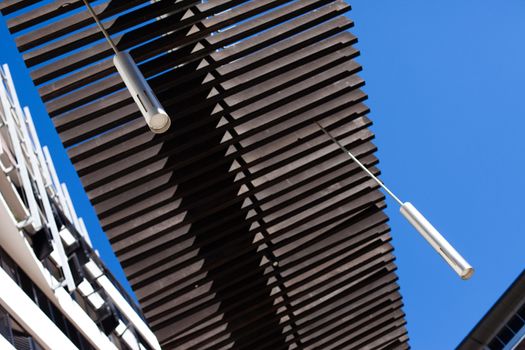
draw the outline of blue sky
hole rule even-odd
[[[371,110],[383,181],[403,200],[412,202],[477,269],[471,281],[461,281],[454,273],[401,216],[395,203],[390,200],[387,211],[390,217],[411,344],[415,350],[445,350],[455,348],[525,266],[523,250],[525,228],[522,200],[525,196],[524,176],[525,124],[525,20],[525,2],[518,0],[495,1],[479,0],[406,1],[378,0],[352,0],[353,11],[349,14],[357,26],[351,31],[359,37],[360,58]],[[66,181],[79,212],[83,217],[103,258],[120,279],[123,275],[54,130],[20,57],[7,33],[4,23],[0,23],[1,61],[9,63],[23,103],[29,105],[44,142],[49,145],[62,178]]]
[[[448,350],[456,346],[525,267],[524,243],[525,225],[523,220],[525,127],[525,20],[525,1],[452,0],[432,1],[353,0],[351,16],[357,24],[353,31],[359,38],[360,58],[371,110],[383,179],[403,200],[413,202],[477,269],[471,281],[462,282],[401,217],[394,202],[390,200],[388,212],[391,219],[401,287],[412,345],[415,350]]]

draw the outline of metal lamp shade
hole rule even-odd
[[[132,57],[126,52],[117,52],[113,59],[116,68],[135,102],[138,106],[148,125],[152,132],[157,133],[163,133],[167,131],[171,124],[170,118],[157,98],[135,63]]]
[[[407,220],[423,237],[443,258],[454,270],[461,278],[465,280],[470,278],[474,272],[473,268],[449,243],[432,225],[411,203],[405,202],[400,208],[400,212]]]

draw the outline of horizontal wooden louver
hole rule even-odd
[[[321,122],[362,160],[374,173],[379,174],[365,101],[367,97],[360,89],[365,83],[358,75],[356,39],[348,30],[354,24],[345,14],[351,9],[344,0],[271,0],[155,1],[133,0],[92,1],[96,11],[120,50],[129,50],[173,121],[169,133],[152,134],[113,66],[111,49],[93,23],[81,1],[61,0],[52,1],[6,0],[0,6],[56,128],[143,309],[164,349],[409,349],[408,341],[383,198],[376,184],[317,128],[314,122]]]

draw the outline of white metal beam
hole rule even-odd
[[[9,276],[4,270],[0,268],[0,302],[3,308],[41,345],[48,350],[54,350],[58,349],[65,350],[76,350],[78,349],[47,316],[24,292]]]
[[[17,166],[22,182],[23,187],[28,204],[30,213],[30,218],[21,224],[32,231],[37,231],[41,229],[42,225],[38,208],[33,192],[32,186],[21,145],[22,140],[19,139],[16,129],[16,122],[12,114],[11,109],[8,109],[7,103],[2,103],[7,122],[8,130],[17,161]],[[8,95],[8,93],[4,84],[0,84],[0,98],[15,105],[10,108],[14,108],[18,116],[22,116],[22,111],[18,101],[9,69],[7,65],[3,65],[3,70],[6,77],[6,83],[9,88],[9,93],[12,97],[12,102]]]
[[[99,284],[110,298],[111,298],[115,305],[120,311],[132,324],[137,332],[139,332],[144,339],[150,346],[156,350],[160,350],[161,349],[157,339],[153,333],[143,320],[128,303],[121,294],[107,277],[91,259],[85,266],[89,274],[96,279]]]
[[[40,193],[42,203],[44,208],[44,212],[47,220],[47,224],[51,232],[53,240],[53,248],[59,255],[61,266],[67,286],[70,292],[74,291],[76,287],[74,281],[68,262],[68,261],[57,225],[53,213],[51,205],[38,164],[37,155],[33,150],[33,146],[32,145],[29,154],[30,160],[38,190]],[[24,116],[21,116],[20,127],[24,136],[27,140],[31,139]],[[25,115],[28,120],[32,118],[29,110],[26,106],[24,110]],[[33,135],[33,140],[38,140],[38,138]],[[38,143],[36,149],[40,149],[39,144]]]

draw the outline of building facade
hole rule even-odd
[[[65,185],[60,183],[47,148],[41,146],[28,108],[21,108],[8,67],[4,65],[0,69],[0,349],[44,349],[48,350],[77,349],[135,349],[160,349],[158,342],[144,320],[141,310],[110,273],[91,246],[90,238],[82,219],[77,216]]]
[[[525,350],[525,272],[524,270],[487,313],[479,322],[457,348],[459,350]]]
[[[163,134],[152,134],[113,64],[113,51],[96,26],[82,1],[36,1],[14,0],[0,4],[0,8],[63,143],[153,331],[164,349],[408,349],[408,339],[397,278],[383,195],[376,184],[321,131],[315,122],[321,123],[375,174],[379,174],[364,92],[354,35],[348,31],[354,24],[346,15],[351,8],[344,0],[158,0],[94,1],[94,10],[120,51],[129,52],[171,118],[171,129]]]

